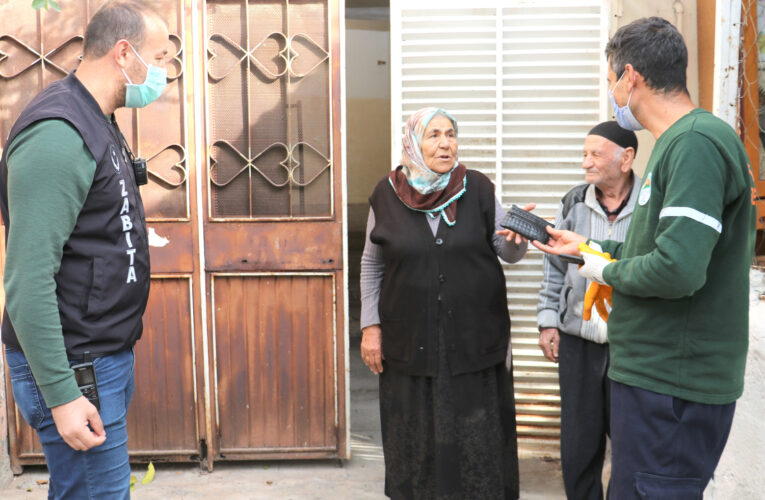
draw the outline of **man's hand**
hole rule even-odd
[[[383,370],[382,361],[384,358],[382,351],[382,331],[379,325],[372,325],[362,329],[363,333],[361,345],[361,356],[364,362],[374,374],[379,375]]]
[[[68,403],[51,408],[52,415],[59,434],[70,447],[76,450],[84,451],[104,443],[106,436],[102,421],[96,408],[84,396],[80,397]]]
[[[507,242],[513,242],[519,246],[523,243],[528,241],[526,238],[515,232],[511,230],[507,229],[496,230],[496,234],[504,236]],[[530,203],[523,207],[523,210],[529,212],[536,207],[536,203]]]
[[[586,243],[587,238],[571,231],[565,230],[561,230],[548,226],[547,231],[551,237],[547,244],[543,244],[536,240],[532,242],[533,245],[546,253],[558,255],[562,254],[575,255],[579,255],[579,243]]]
[[[540,330],[539,346],[542,350],[545,357],[549,360],[558,363],[559,345],[559,332],[557,328],[544,328]]]
[[[589,246],[585,243],[580,243],[579,247],[579,251],[584,260],[584,265],[580,266],[578,270],[579,275],[601,285],[607,285],[603,277],[603,269],[612,262],[616,262],[616,259],[612,259],[609,253],[603,253],[599,244],[592,242]]]

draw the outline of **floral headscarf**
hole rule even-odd
[[[466,189],[466,168],[457,161],[449,172],[440,174],[427,167],[422,154],[421,145],[423,135],[429,122],[436,116],[445,116],[452,122],[456,134],[457,130],[456,120],[445,109],[429,107],[421,109],[411,115],[407,122],[402,141],[402,152],[401,165],[391,172],[389,180],[400,200],[411,209],[427,213],[432,217],[442,216],[447,224],[453,226],[456,222],[457,199],[463,195]]]

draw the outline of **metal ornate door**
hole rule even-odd
[[[136,389],[129,415],[129,449],[134,460],[205,461],[254,458],[345,457],[348,452],[346,408],[346,343],[345,339],[340,122],[339,13],[337,2],[276,0],[271,2],[162,0],[156,4],[169,23],[173,58],[168,67],[169,85],[160,100],[144,110],[118,112],[120,125],[136,153],[148,159],[150,184],[142,188],[150,235],[152,267],[151,295],[144,321],[144,336],[136,347]],[[5,138],[17,114],[41,88],[76,68],[86,22],[103,0],[84,0],[63,5],[63,12],[34,12],[28,0],[13,0],[0,6],[0,138]],[[14,468],[45,461],[36,437],[16,411],[8,382],[10,448]]]
[[[204,187],[206,209],[204,215],[205,261],[210,317],[208,322],[212,345],[215,412],[218,425],[215,440],[216,458],[345,457],[347,450],[344,302],[342,198],[342,178],[340,166],[339,17],[338,2],[278,0],[206,2],[206,138],[208,156]]]

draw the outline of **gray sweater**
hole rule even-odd
[[[375,217],[373,211],[370,207],[366,230],[366,239],[361,261],[361,275],[360,279],[361,297],[361,312],[360,325],[361,329],[380,323],[378,307],[385,263],[382,254],[382,249],[370,240],[370,235],[375,226]],[[503,260],[509,263],[517,262],[525,255],[527,248],[527,242],[519,246],[506,241],[505,237],[495,234],[492,241],[496,253]],[[498,224],[504,217],[505,213],[499,201],[495,199],[495,228],[499,230],[504,229]],[[441,217],[434,218],[424,213],[433,234],[436,234]]]
[[[543,268],[544,274],[537,308],[539,329],[546,328],[556,328],[561,332],[580,337],[596,343],[606,343],[608,339],[606,324],[597,313],[592,313],[590,321],[582,321],[584,295],[590,283],[578,274],[576,265],[563,263],[558,257],[545,254],[543,258]],[[611,223],[597,200],[594,185],[582,184],[571,189],[563,198],[556,217],[555,228],[570,230],[593,239],[624,241],[642,180],[634,174],[634,182],[628,203]]]

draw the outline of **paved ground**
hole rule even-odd
[[[337,461],[285,462],[252,462],[217,464],[213,473],[202,472],[198,465],[157,464],[155,480],[147,485],[138,484],[132,496],[134,500],[185,499],[334,499],[345,500],[384,499],[383,490],[384,471],[379,424],[376,378],[363,366],[358,354],[358,339],[351,339],[351,405],[352,459],[341,464]],[[520,457],[521,500],[551,500],[564,499],[559,461],[535,457]],[[6,500],[47,498],[47,471],[40,467],[28,467],[22,475],[16,477],[6,489],[0,489],[0,499]],[[133,469],[139,483],[145,472],[144,466]]]

